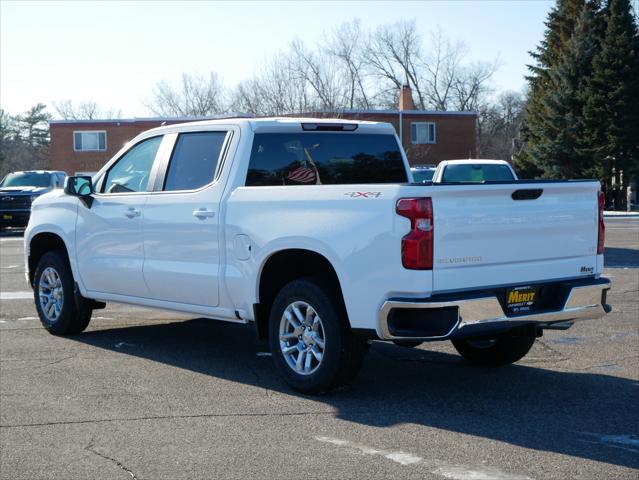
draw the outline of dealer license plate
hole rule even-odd
[[[538,300],[538,292],[536,288],[529,286],[523,286],[521,287],[517,287],[507,290],[506,299],[506,304],[508,313],[515,314],[522,314],[533,311]]]

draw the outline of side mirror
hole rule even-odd
[[[94,190],[91,176],[70,176],[66,178],[64,189],[64,192],[69,195],[80,197],[87,197],[93,194]]]
[[[65,179],[64,192],[68,195],[79,197],[80,199],[87,208],[91,208],[93,200],[94,189],[91,176],[70,176]]]

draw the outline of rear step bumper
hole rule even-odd
[[[575,321],[600,318],[611,311],[612,307],[606,303],[606,294],[612,285],[608,278],[592,279],[584,281],[566,282],[560,286],[566,291],[562,309],[543,311],[525,315],[507,316],[499,300],[497,292],[489,293],[484,292],[439,299],[405,299],[391,298],[382,304],[377,332],[379,338],[386,340],[416,339],[423,340],[443,340],[493,334],[509,330],[518,326],[531,325],[541,328],[565,329]]]

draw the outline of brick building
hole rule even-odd
[[[403,146],[412,165],[434,165],[446,159],[474,158],[476,154],[476,123],[477,117],[475,112],[452,112],[415,110],[410,89],[405,86],[401,91],[398,110],[341,110],[337,112],[307,112],[299,116],[320,117],[334,117],[392,123],[402,140]],[[165,124],[170,124],[200,120],[191,118],[154,118],[150,119],[78,120],[58,120],[50,122],[51,146],[51,169],[63,170],[70,174],[81,172],[96,172],[127,142],[143,131]]]

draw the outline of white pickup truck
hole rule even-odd
[[[465,160],[446,160],[439,163],[433,174],[431,182],[436,183],[458,183],[462,182],[471,183],[480,183],[488,181],[509,181],[518,180],[516,173],[510,164],[503,160],[473,159]]]
[[[449,340],[468,361],[486,365],[504,365],[521,359],[545,329],[565,329],[576,320],[601,317],[610,310],[605,298],[611,282],[602,277],[604,229],[598,181],[511,181],[476,184],[410,184],[408,162],[391,125],[381,123],[289,118],[285,119],[227,119],[168,126],[147,131],[131,141],[93,177],[70,176],[64,188],[36,199],[24,238],[27,275],[42,325],[55,335],[77,334],[87,327],[93,310],[111,301],[167,309],[225,321],[255,324],[259,337],[268,338],[275,365],[292,388],[311,393],[325,392],[352,379],[360,366],[370,340],[386,340],[410,347],[426,341]]]

